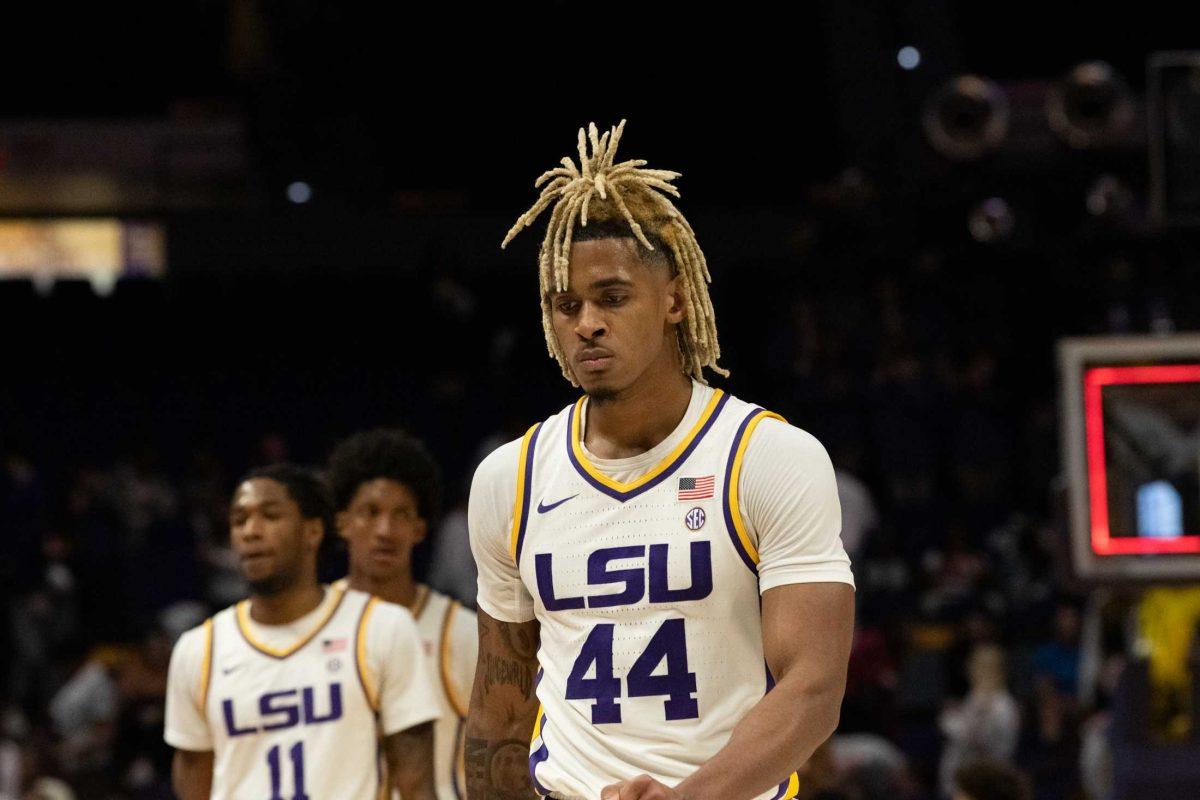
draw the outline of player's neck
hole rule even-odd
[[[301,618],[316,609],[325,598],[325,588],[315,582],[308,584],[299,584],[268,596],[252,596],[250,604],[250,616],[255,622],[266,625],[278,625],[287,624]]]
[[[404,606],[411,611],[417,599],[418,591],[418,584],[409,573],[405,573],[393,578],[375,579],[370,576],[351,571],[349,578],[349,584],[350,588],[368,593],[385,601]]]
[[[679,370],[661,370],[623,391],[616,397],[600,402],[589,402],[583,441],[588,450],[599,458],[627,458],[646,452],[665,440],[682,420],[690,403],[692,394],[692,381]]]

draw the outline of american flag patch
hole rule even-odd
[[[679,479],[677,497],[679,501],[711,498],[714,494],[715,476],[711,475],[702,477],[687,477]]]
[[[334,639],[326,639],[322,640],[322,653],[328,654],[345,651],[347,647],[347,638],[336,638]]]

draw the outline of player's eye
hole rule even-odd
[[[605,304],[611,306],[617,306],[623,303],[627,299],[627,295],[616,293],[605,294],[603,299]]]
[[[556,303],[556,309],[561,313],[565,315],[571,315],[577,312],[579,307],[578,301],[572,300],[561,300]]]

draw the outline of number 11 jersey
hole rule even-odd
[[[212,797],[233,800],[313,800],[338,797],[366,800],[388,796],[380,766],[380,738],[434,719],[440,714],[415,624],[407,610],[359,592],[334,586],[326,589],[326,597],[316,610],[289,626],[259,626],[249,616],[249,600],[230,607],[181,637],[173,655],[169,679],[165,740],[177,749],[214,752]]]

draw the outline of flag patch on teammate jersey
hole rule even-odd
[[[347,647],[348,640],[345,637],[341,638],[326,639],[322,640],[322,652],[326,654],[345,651]]]
[[[677,497],[678,501],[704,499],[713,497],[715,481],[715,475],[700,477],[687,477],[679,479]]]

